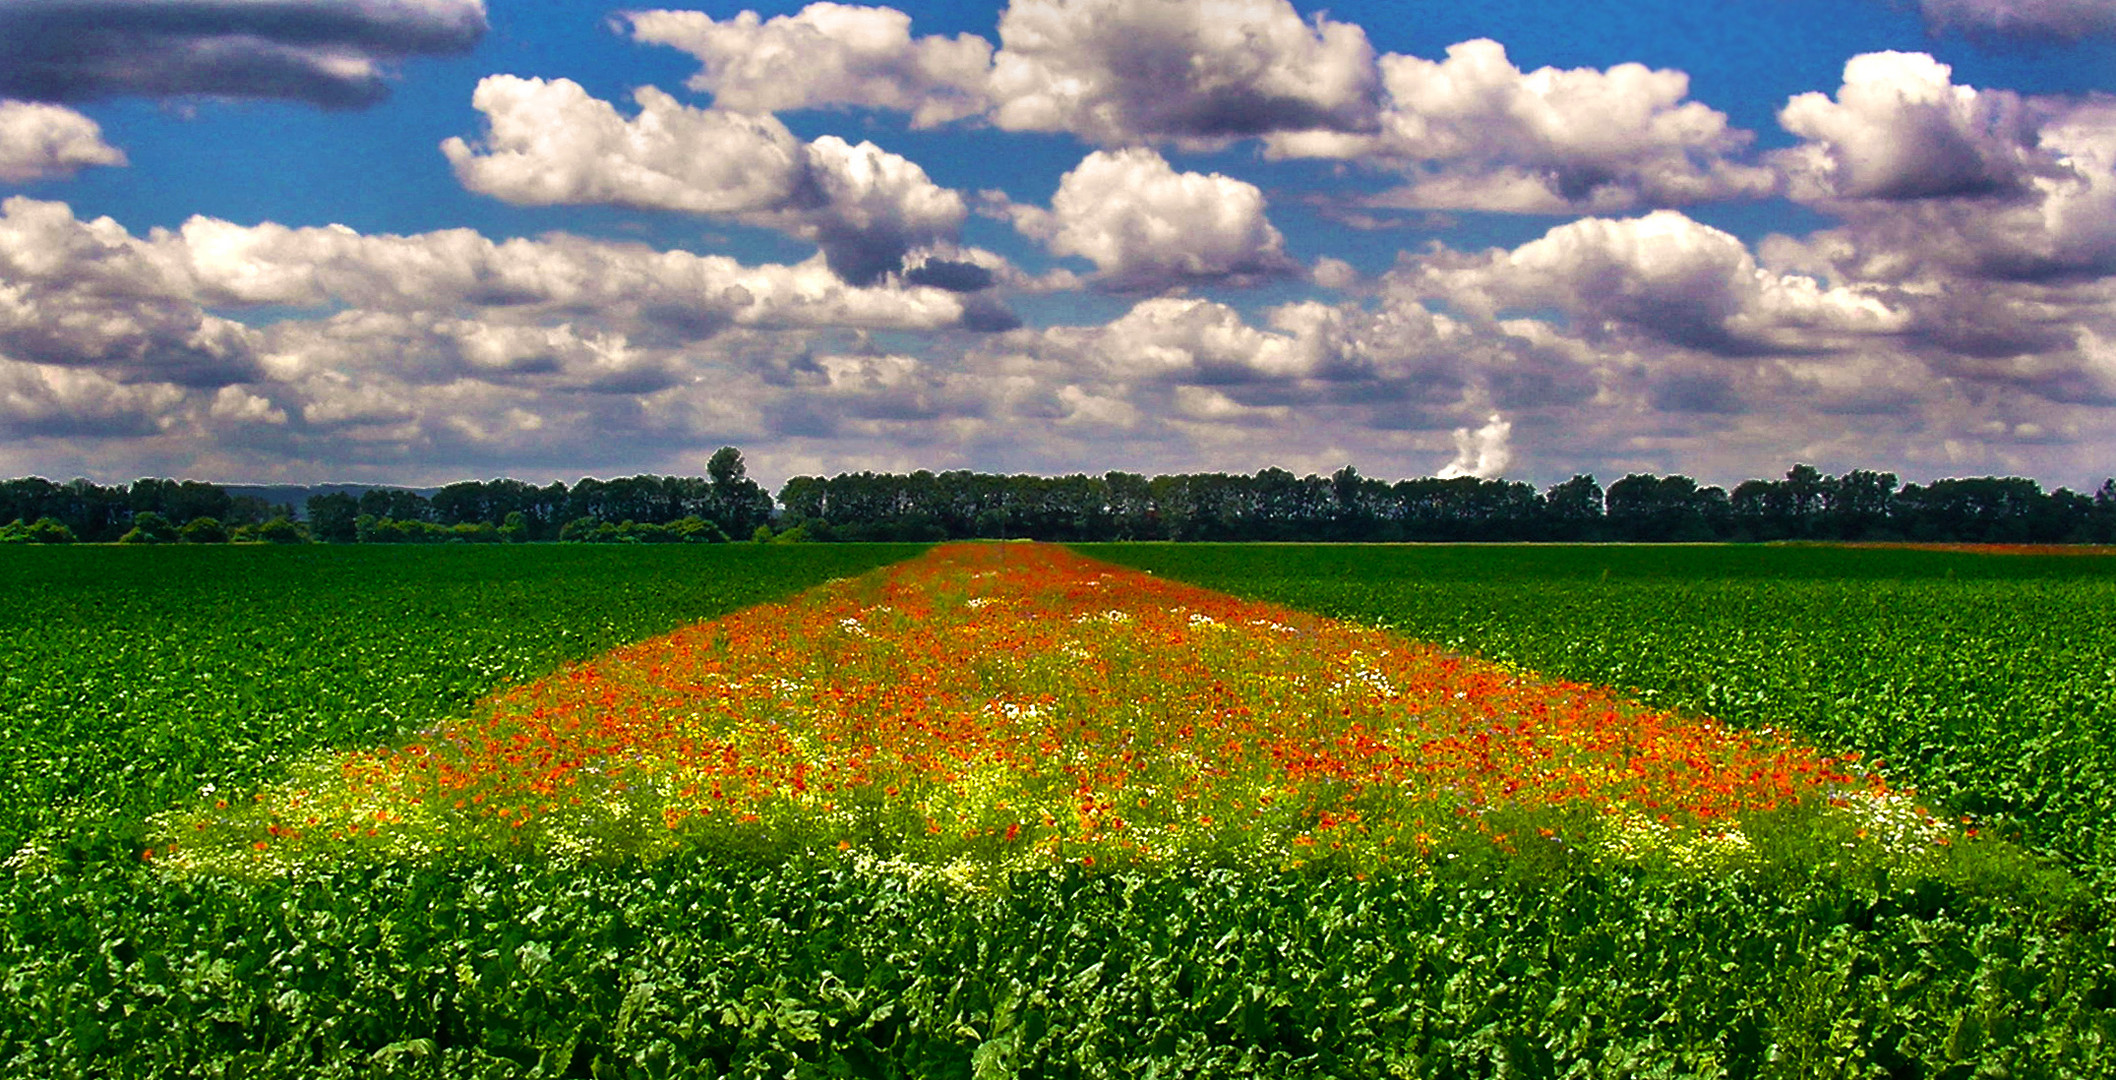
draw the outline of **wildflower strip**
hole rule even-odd
[[[1155,578],[1041,544],[963,544],[938,547],[919,559],[639,643],[494,696],[476,714],[397,745],[317,762],[254,799],[184,816],[155,853],[175,865],[292,865],[354,846],[401,857],[464,847],[525,847],[557,856],[651,855],[689,844],[766,856],[831,849],[931,866],[1132,865],[1248,857],[1369,869],[1423,865],[1468,836],[1503,847],[1555,839],[1566,821],[1592,822],[1610,843],[1706,844],[1737,837],[1743,816],[1894,795],[1852,765],[1781,738],[1645,708],[1598,687],[1551,681],[1375,630]]]

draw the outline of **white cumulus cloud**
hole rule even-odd
[[[1094,151],[1062,178],[1049,210],[1014,205],[1007,211],[1022,231],[1041,240],[1056,254],[1083,256],[1096,264],[1100,283],[1119,290],[1156,291],[1190,283],[1247,282],[1297,273],[1299,268],[1284,251],[1284,236],[1268,221],[1264,196],[1255,185],[1216,173],[1178,172],[1154,150],[1137,147],[1119,151]]]
[[[772,116],[692,108],[651,87],[637,90],[638,115],[628,119],[569,79],[543,80],[497,75],[481,80],[472,102],[488,118],[489,130],[481,146],[453,136],[441,146],[466,188],[516,203],[537,205],[594,203],[719,215],[779,229],[815,242],[846,281],[863,285],[901,267],[905,254],[917,246],[953,240],[968,211],[959,194],[936,186],[917,164],[865,142],[854,145],[830,134],[804,144]]]
[[[86,166],[118,166],[128,163],[124,153],[104,142],[99,124],[84,115],[61,106],[0,99],[0,181],[19,182],[65,177]]]
[[[1405,187],[1370,201],[1373,205],[1428,209],[1465,209],[1531,213],[1626,210],[1641,205],[1663,206],[1768,194],[1776,183],[1768,170],[1730,160],[1750,142],[1750,134],[1730,127],[1723,114],[1688,98],[1688,75],[1629,62],[1605,70],[1541,68],[1527,73],[1512,65],[1500,43],[1482,39],[1453,44],[1441,62],[1392,53],[1378,61],[1387,92],[1378,133],[1313,132],[1272,136],[1266,141],[1275,156],[1354,159],[1402,171],[1410,178]]]
[[[1792,98],[1781,115],[1787,127],[1808,140],[1777,158],[1793,177],[1791,193],[1841,218],[1845,224],[1796,241],[1773,242],[1791,260],[1847,278],[1970,295],[1973,291],[1942,288],[1943,280],[1965,274],[1975,278],[2027,281],[2099,276],[2116,271],[2116,102],[2104,97],[2038,98],[1953,84],[1950,68],[1922,54],[1878,53],[1853,58],[1835,101],[1816,93]]]
[[[1162,138],[1212,140],[1300,130],[1362,130],[1373,126],[1376,88],[1372,49],[1362,28],[1321,17],[1305,21],[1287,0],[1014,0],[1001,17],[992,81],[995,124],[1008,130],[1067,131],[1107,145]]]
[[[627,15],[636,39],[675,46],[699,58],[704,68],[690,85],[711,92],[721,107],[756,110],[858,105],[904,111],[920,127],[979,115],[1004,130],[1067,132],[1106,146],[1167,141],[1203,146],[1278,131],[1356,131],[1372,129],[1378,80],[1372,49],[1361,27],[1324,18],[1304,19],[1287,0],[1013,0],[1000,15],[997,47],[975,35],[912,37],[909,17],[896,9],[819,3],[767,21],[747,12],[720,21],[698,12],[652,11]]]
[[[1555,227],[1540,238],[1509,251],[1497,251],[1453,265],[1434,265],[1424,271],[1439,293],[1461,308],[1489,316],[1507,309],[1556,307],[1570,315],[1576,328],[1589,333],[1639,335],[1698,350],[1734,355],[1823,349],[1863,335],[1885,335],[1904,329],[1908,317],[1876,296],[1843,286],[1825,287],[1812,276],[1775,273],[1761,266],[1740,239],[1671,210],[1629,219],[1586,218]]]
[[[1950,67],[1922,53],[1881,52],[1858,55],[1847,62],[1836,99],[1814,91],[1791,98],[1779,114],[1780,124],[1807,142],[1777,158],[1794,179],[1793,196],[1812,201],[1835,199],[1910,199],[2010,194],[2022,189],[2044,160],[2035,147],[2036,117],[2020,95],[1953,85]]]
[[[1455,456],[1437,472],[1437,476],[1443,479],[1470,477],[1493,479],[1501,476],[1512,461],[1510,442],[1512,424],[1499,414],[1490,414],[1485,425],[1473,430],[1466,427],[1454,429]]]
[[[718,108],[757,113],[837,106],[885,108],[909,113],[915,127],[928,127],[984,112],[992,44],[974,35],[911,37],[911,16],[891,8],[815,2],[793,15],[763,19],[750,10],[720,21],[703,12],[658,10],[624,14],[636,40],[672,46],[696,56],[704,68],[687,82],[690,88],[712,94]]]

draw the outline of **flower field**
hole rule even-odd
[[[658,855],[681,846],[776,856],[827,850],[967,873],[1071,863],[1102,868],[1257,859],[1289,868],[1322,862],[1362,875],[1460,857],[1465,846],[1559,846],[1604,859],[1667,857],[1692,863],[1739,862],[1757,855],[1744,821],[1836,818],[1855,839],[1909,858],[1933,855],[1966,835],[1867,774],[1784,738],[1644,708],[1587,685],[1548,681],[1381,632],[1124,570],[1045,545],[958,544],[877,573],[636,643],[495,696],[472,715],[397,744],[309,763],[291,780],[244,799],[174,816],[147,857],[173,869],[285,869],[358,851],[403,858],[467,846],[575,857]]]
[[[50,1077],[1289,1076],[2101,1077],[2116,1073],[2116,931],[2102,845],[2116,590],[2098,560],[1869,549],[1141,546],[1092,549],[1151,576],[1036,545],[868,547],[0,550],[0,1074]]]

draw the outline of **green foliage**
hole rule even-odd
[[[288,544],[307,543],[310,538],[306,528],[284,516],[278,516],[266,521],[255,527],[251,534],[254,539],[273,544]]]
[[[204,784],[237,799],[313,748],[379,743],[564,661],[909,554],[905,547],[537,546],[0,549],[0,1075],[53,1077],[1294,1076],[2104,1077],[2116,1071],[2116,933],[2094,908],[2042,902],[2006,880],[2044,872],[1998,846],[1972,845],[1947,877],[1818,872],[1828,837],[1784,829],[1816,849],[1706,875],[1657,864],[1597,866],[1556,848],[1438,863],[1431,875],[1368,879],[1245,866],[1189,867],[1155,875],[1024,872],[979,889],[835,855],[755,865],[680,853],[657,861],[575,864],[483,858],[353,865],[260,880],[168,875],[140,861],[135,836],[148,814],[194,802]],[[1863,703],[1872,676],[1907,688],[1841,744],[1893,738],[1940,754],[1932,710],[1973,689],[1976,708],[2022,725],[2011,745],[2060,776],[2005,771],[1978,789],[2083,790],[2107,732],[2107,634],[2069,606],[2108,606],[2100,570],[1962,556],[1921,563],[1897,553],[1684,549],[1133,549],[1095,552],[1200,577],[1494,649],[1517,663],[1595,662],[1674,705],[1717,685],[1715,702]],[[2049,849],[2064,850],[2043,817],[2069,803],[2021,803],[2020,824]],[[2069,738],[2038,743],[2059,721],[2031,672],[2082,713]],[[1709,683],[1694,679],[1693,649],[1724,663]],[[1830,638],[1859,661],[1829,661]]]
[[[130,846],[148,815],[195,802],[205,784],[234,795],[277,776],[304,750],[375,743],[459,713],[484,693],[621,644],[903,556],[907,548],[773,549],[744,545],[646,550],[544,546],[276,548],[178,545],[116,558],[108,549],[5,548],[0,565],[0,858],[27,841]]]
[[[1236,867],[1135,874],[1026,873],[984,892],[863,869],[845,858],[763,865],[674,857],[644,866],[517,865],[488,861],[349,871],[259,883],[160,879],[145,867],[109,865],[19,875],[0,912],[0,968],[12,973],[0,1006],[0,1063],[10,1075],[144,1077],[883,1076],[1627,1077],[2107,1076],[2116,1066],[2114,935],[2046,928],[1948,891],[1672,877],[1633,871],[1552,880],[1509,880],[1472,868],[1384,882]]]
[[[177,527],[162,514],[152,511],[143,511],[134,515],[132,528],[119,538],[119,543],[130,544],[159,544],[176,542],[181,538]]]
[[[74,543],[76,538],[72,530],[64,523],[52,517],[42,517],[30,524],[18,519],[0,527],[0,544],[19,544],[36,543],[47,544]]]
[[[203,515],[188,522],[179,530],[181,541],[188,543],[226,543],[229,538],[228,530],[222,522],[215,518]]]
[[[637,522],[629,520],[618,522],[601,521],[591,518],[580,518],[566,524],[560,531],[559,540],[567,542],[609,543],[726,543],[730,539],[718,523],[692,515],[665,523]]]
[[[1214,587],[1376,625],[1549,675],[1628,688],[1649,704],[1709,714],[1738,725],[1794,731],[1828,749],[1863,751],[1928,802],[1980,818],[2072,863],[2116,896],[2116,620],[2116,559],[2093,556],[2004,556],[1909,550],[1808,547],[1338,547],[1135,546],[1088,549],[1097,556]]]

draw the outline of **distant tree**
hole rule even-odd
[[[2094,492],[2088,527],[2088,535],[2092,542],[2103,544],[2116,543],[2116,479],[2105,479],[2103,484]]]
[[[389,519],[397,521],[429,521],[435,519],[431,502],[416,492],[407,489],[379,487],[365,490],[359,498],[358,513],[372,516],[378,519]]]
[[[2031,541],[2038,543],[2078,543],[2091,542],[2094,502],[2092,497],[2061,487],[2048,495],[2032,513],[2029,528]]]
[[[1114,540],[1144,540],[1162,538],[1157,514],[1148,479],[1140,474],[1117,471],[1104,473],[1102,480],[1107,495]]]
[[[716,488],[724,488],[739,480],[746,478],[746,468],[739,450],[731,446],[722,446],[708,459],[707,472],[711,484]]]
[[[473,522],[462,522],[449,526],[441,526],[445,531],[445,538],[448,542],[459,543],[500,543],[503,539],[499,527],[489,522],[477,521]]]
[[[729,543],[729,536],[717,523],[694,516],[688,516],[661,527],[671,539],[688,543]]]
[[[1544,494],[1544,505],[1549,538],[1562,540],[1590,540],[1599,538],[1604,512],[1604,491],[1592,474],[1576,474],[1570,479],[1552,487]]]
[[[2036,481],[2020,477],[1940,479],[1924,486],[1907,485],[1896,495],[1895,516],[1907,523],[1907,532],[1911,540],[2000,543],[2025,543],[2034,538],[2036,515],[2045,499]]]
[[[154,511],[173,521],[187,521],[204,516],[219,518],[227,516],[233,508],[234,501],[227,491],[218,485],[196,481],[178,481],[153,478],[144,478],[133,482],[127,494],[126,502],[133,512]]]
[[[46,544],[74,543],[77,539],[76,534],[66,523],[50,516],[45,516],[38,519],[27,527],[25,534],[28,542]]]
[[[477,481],[466,481],[447,485],[435,492],[430,501],[434,516],[442,525],[453,525],[485,521],[487,512],[485,485]]]
[[[191,519],[179,531],[182,541],[188,543],[226,543],[230,537],[225,525],[219,519],[209,516],[202,516]]]
[[[309,542],[310,536],[304,528],[284,514],[273,518],[257,526],[254,531],[256,538],[267,543],[286,544]]]
[[[1661,477],[1645,474],[1631,474],[1611,484],[1606,493],[1606,520],[1619,539],[1638,541],[1674,541],[1693,542],[1713,540],[1731,526],[1731,501],[1723,488],[1698,486],[1694,479],[1680,475]]]
[[[177,527],[159,512],[150,510],[134,513],[131,529],[119,538],[119,543],[132,544],[160,544],[176,542],[180,537]]]
[[[709,505],[695,508],[717,523],[728,536],[748,534],[757,525],[766,523],[771,519],[772,504],[771,495],[746,475],[746,468],[740,451],[731,446],[722,446],[708,460]]]
[[[224,524],[232,527],[259,523],[271,516],[275,512],[268,502],[260,497],[252,495],[236,495],[231,498],[229,510],[220,517]]]
[[[1785,488],[1788,504],[1791,531],[1795,537],[1807,537],[1834,492],[1836,482],[1808,464],[1795,464],[1785,475]]]
[[[310,532],[319,541],[335,543],[348,543],[357,541],[357,519],[360,514],[360,502],[348,493],[334,492],[308,496],[305,506]]]
[[[1865,470],[1851,470],[1834,481],[1820,516],[1819,531],[1822,536],[1842,540],[1880,540],[1897,538],[1891,516],[1898,479],[1894,473],[1881,473]]]

